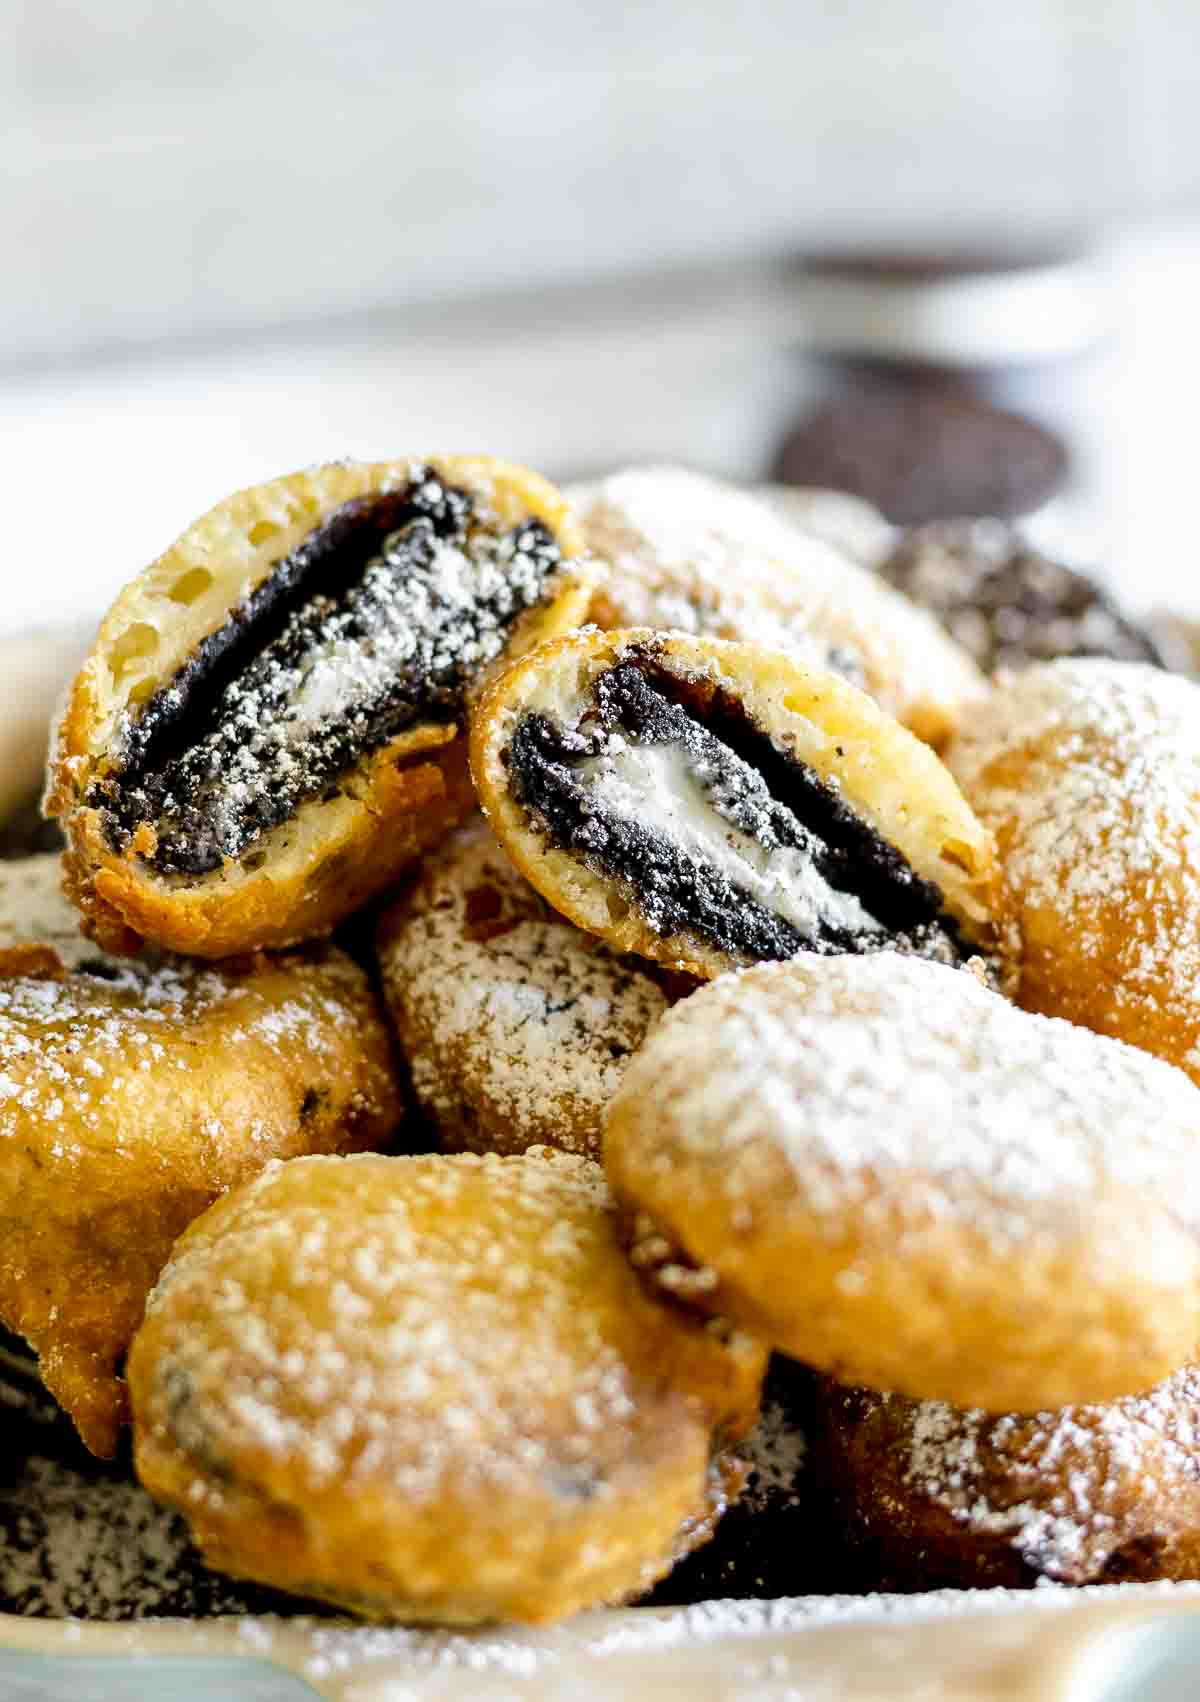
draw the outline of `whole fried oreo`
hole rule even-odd
[[[1200,1085],[1200,686],[1187,679],[1135,664],[1081,658],[1034,666],[1000,685],[947,755],[967,797],[995,835],[1006,917],[1011,918],[1017,997],[1027,1009],[1063,1018],[1143,1048],[1187,1071]]]
[[[0,863],[0,1324],[25,1338],[38,1355],[41,1378],[71,1415],[90,1450],[111,1455],[126,1409],[119,1365],[158,1274],[180,1232],[225,1189],[256,1174],[272,1157],[379,1147],[393,1135],[402,1113],[386,1029],[364,974],[341,952],[323,946],[284,958],[250,957],[219,966],[168,959],[107,957],[78,935],[78,916],[59,893],[57,857]]]
[[[850,1382],[1001,1412],[1103,1400],[1142,1390],[1179,1368],[1192,1354],[1200,1317],[1200,1093],[1179,1070],[1077,1026],[1023,1013],[962,971],[884,951],[870,956],[804,957],[722,978],[669,1011],[631,1064],[609,1112],[604,1161],[614,1191],[631,1214],[634,1260],[674,1292],[746,1324],[784,1352]]]
[[[517,1158],[473,1155],[305,1160],[281,1166],[221,1202],[184,1236],[151,1302],[129,1359],[137,1470],[148,1488],[187,1516],[198,1544],[215,1567],[350,1607],[368,1616],[455,1623],[510,1619],[539,1622],[640,1592],[707,1533],[744,1474],[729,1450],[754,1424],[766,1352],[752,1339],[657,1298],[640,1283],[621,1246],[615,1209],[597,1164],[536,1147]]]
[[[384,989],[417,1097],[438,1131],[443,1150],[518,1153],[533,1145],[555,1146],[599,1159],[604,1115],[629,1058],[668,1006],[666,994],[636,960],[623,959],[555,913],[509,862],[485,823],[477,821],[457,830],[429,860],[413,887],[384,912],[379,925],[378,949]]]
[[[330,465],[240,492],[200,520],[117,598],[69,697],[51,763],[47,809],[64,823],[70,889],[94,938],[111,950],[129,949],[140,937],[170,949],[213,958],[317,935],[360,906],[472,807],[462,734],[468,697],[497,660],[576,624],[590,596],[590,575],[570,562],[581,544],[561,497],[535,474],[493,460],[455,458]]]
[[[811,950],[834,952],[902,948],[956,962],[990,942],[991,846],[937,757],[846,681],[753,645],[645,631],[599,633],[591,629],[541,647],[495,681],[473,719],[471,759],[481,801],[508,856],[557,910],[613,947],[707,978],[734,967]]]
[[[1157,638],[1124,615],[1113,598],[1094,580],[1034,550],[1015,529],[994,518],[934,523],[907,531],[880,565],[880,573],[899,591],[938,617],[948,632],[987,673],[1059,658],[1092,656],[1166,666],[1163,650]]]
[[[817,1396],[817,1470],[825,1470],[841,1527],[863,1574],[882,1590],[1029,1586],[1040,1582],[1073,1585],[1200,1578],[1200,1371],[1190,1363],[1148,1392],[1107,1404],[998,1416],[823,1382]]]

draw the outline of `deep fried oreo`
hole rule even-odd
[[[244,491],[211,511],[129,587],[113,606],[70,695],[51,765],[48,811],[61,817],[69,841],[68,882],[94,936],[109,949],[128,949],[140,936],[174,950],[212,957],[310,937],[353,911],[470,809],[471,795],[462,738],[467,698],[497,660],[575,624],[589,597],[589,575],[568,564],[580,543],[561,498],[537,475],[484,458],[334,465]]]

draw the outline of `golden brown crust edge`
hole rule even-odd
[[[1109,1405],[1067,1407],[1060,1413],[982,1420],[978,1414],[817,1380],[813,1446],[857,1575],[872,1588],[901,1591],[1188,1580],[1200,1576],[1200,1484],[1187,1462],[1188,1451],[1148,1420],[1151,1400],[1174,1404],[1185,1433],[1195,1408],[1186,1373],[1151,1391],[1142,1416],[1137,1398]],[[921,1432],[932,1432],[931,1459],[917,1469]]]
[[[248,871],[240,861],[190,884],[164,881],[142,863],[133,848],[120,855],[107,846],[99,812],[83,805],[114,717],[112,694],[101,687],[120,644],[145,616],[148,595],[171,598],[190,573],[208,573],[215,587],[195,605],[212,631],[230,606],[263,579],[280,555],[339,503],[407,477],[410,461],[365,464],[337,464],[255,486],[217,505],[121,594],[102,624],[96,645],[70,691],[49,760],[45,810],[60,819],[69,846],[64,858],[64,890],[83,915],[85,931],[107,950],[130,952],[146,940],[170,950],[213,958],[293,943],[324,933],[381,890],[468,814],[475,804],[463,741],[451,727],[419,724],[391,741],[351,775],[341,797],[303,804],[291,821],[267,834],[252,849],[265,853],[261,868]],[[595,573],[576,559],[583,545],[564,498],[538,475],[483,456],[429,459],[444,476],[485,485],[502,522],[532,514],[553,528],[565,559],[550,602],[526,612],[516,624],[506,654],[477,684],[480,691],[497,667],[538,643],[579,625],[594,588]],[[256,512],[275,513],[281,503],[302,517],[288,531],[272,524],[255,561],[224,564],[207,554],[237,526],[252,540],[257,532]],[[170,672],[205,632],[188,607],[180,623]]]
[[[179,1235],[225,1191],[258,1175],[272,1159],[373,1151],[390,1143],[404,1115],[388,1027],[365,975],[341,952],[322,946],[289,960],[255,955],[218,970],[225,987],[194,1020],[153,1024],[160,1060],[149,1070],[132,1070],[123,1056],[100,1050],[97,1126],[88,1127],[89,1106],[75,1086],[63,1087],[64,1109],[52,1125],[18,1136],[0,1200],[5,1296],[0,1318],[38,1353],[40,1378],[68,1413],[91,1453],[111,1458],[129,1413],[118,1363],[141,1321],[145,1300]],[[306,1014],[298,1029],[274,1020],[288,1010]],[[115,1011],[106,1021],[119,1032],[123,1018]]]
[[[329,932],[338,922],[371,899],[472,811],[476,803],[467,763],[465,741],[451,736],[450,742],[415,759],[396,754],[399,739],[373,756],[362,793],[323,806],[338,817],[336,831],[325,831],[318,846],[283,881],[267,866],[239,880],[234,890],[213,880],[174,890],[165,882],[148,876],[135,860],[113,853],[105,841],[98,811],[80,809],[67,821],[68,847],[63,860],[65,892],[82,914],[84,931],[107,951],[134,952],[145,941],[191,956],[219,958],[250,950],[285,946]]]

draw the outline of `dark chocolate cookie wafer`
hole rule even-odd
[[[1112,597],[1093,579],[1032,549],[1017,529],[991,518],[935,522],[906,531],[879,570],[895,588],[937,616],[950,634],[986,672],[1060,658],[1091,656],[1168,666],[1163,647],[1150,632],[1126,617]]]
[[[826,486],[851,493],[873,503],[893,523],[908,525],[961,515],[998,515],[1009,518],[1033,512],[1059,491],[1068,471],[1068,454],[1058,437],[1028,418],[995,408],[964,389],[929,380],[919,385],[869,383],[827,403],[805,418],[782,445],[771,476],[786,484]]]

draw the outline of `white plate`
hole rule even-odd
[[[347,1702],[611,1702],[632,1697],[652,1702],[905,1702],[1192,1702],[1200,1685],[1200,1586],[1124,1586],[1081,1591],[965,1592],[903,1597],[820,1597],[592,1613],[547,1631],[499,1628],[470,1635],[368,1627],[321,1621],[251,1618],[195,1622],[163,1620],[124,1625],[0,1616],[0,1702],[113,1702],[133,1696],[166,1702],[297,1702],[316,1696]],[[7,809],[34,790],[43,760],[47,717],[86,639],[73,628],[0,640],[0,803]]]

